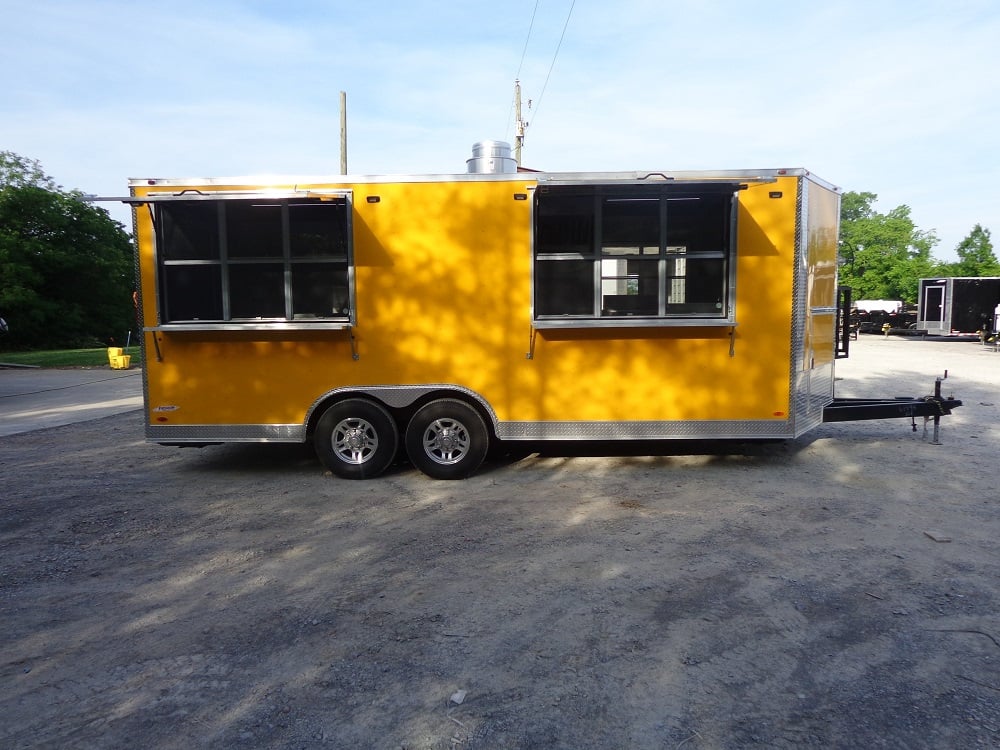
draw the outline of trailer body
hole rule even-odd
[[[422,470],[445,478],[467,474],[485,444],[497,441],[758,438],[794,438],[819,425],[833,400],[838,331],[837,256],[840,192],[805,170],[619,173],[535,173],[313,178],[131,179],[145,366],[146,439],[173,445],[259,441],[316,442],[321,458],[341,476],[369,476],[383,470],[400,442]]]
[[[989,332],[994,326],[995,311],[1000,301],[1000,277],[946,277],[921,279],[919,283],[917,328],[931,335],[945,336]]]

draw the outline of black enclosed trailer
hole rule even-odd
[[[974,334],[981,331],[992,331],[995,311],[1000,302],[1000,277],[946,277],[921,279],[919,285],[917,329],[925,331],[929,335],[941,335]]]

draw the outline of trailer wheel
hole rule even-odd
[[[372,401],[364,399],[350,399],[334,404],[325,411],[317,423],[314,435],[314,446],[319,459],[334,474],[345,479],[365,479],[378,476],[389,467],[395,456],[399,438],[399,433],[394,419],[384,407]]]
[[[459,479],[468,477],[478,468],[486,456],[490,442],[489,434],[484,420],[474,408],[464,402],[453,399],[441,399],[427,404],[417,411],[411,419],[406,429],[405,442],[407,453],[412,463],[425,474],[435,479]]]

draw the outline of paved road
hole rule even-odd
[[[0,367],[0,437],[100,418],[139,409],[142,405],[142,369],[112,370],[105,368],[79,369],[12,369]]]

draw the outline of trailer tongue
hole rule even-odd
[[[916,417],[924,417],[926,430],[927,421],[933,419],[934,426],[932,443],[938,444],[939,440],[940,417],[951,413],[952,409],[962,406],[962,401],[953,397],[942,397],[941,392],[941,382],[948,376],[946,371],[944,377],[935,380],[934,394],[923,397],[900,397],[879,399],[861,398],[835,398],[823,411],[823,422],[838,422],[901,418],[910,418],[914,432],[916,428]]]

